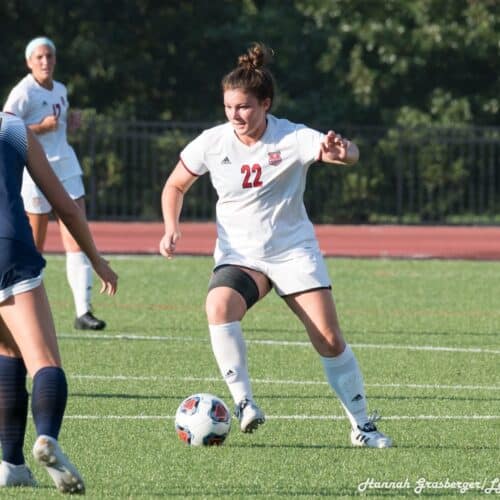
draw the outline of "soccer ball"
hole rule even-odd
[[[202,446],[222,445],[229,433],[231,424],[231,414],[226,404],[219,398],[213,394],[205,393],[198,393],[190,396],[182,401],[177,410],[175,418],[175,427],[178,437],[184,442],[191,446]]]

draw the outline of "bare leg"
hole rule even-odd
[[[82,252],[78,244],[73,237],[62,221],[58,219],[59,228],[61,236],[64,249],[66,253],[75,252]],[[75,203],[79,206],[85,216],[86,211],[84,197],[75,200]]]
[[[0,436],[3,454],[3,461],[0,468],[0,487],[13,486],[35,486],[36,483],[24,460],[23,448],[28,408],[28,394],[26,390],[26,364],[32,377],[35,377],[33,389],[33,403],[38,404],[44,400],[43,377],[38,375],[45,370],[57,370],[62,373],[53,322],[44,288],[40,285],[33,290],[11,297],[0,304]],[[53,418],[53,398],[49,398],[50,414],[40,416],[40,412],[33,407],[35,423]],[[59,430],[65,404],[65,398],[58,405],[56,417],[51,424]],[[42,392],[35,386],[37,382],[39,388],[42,379]],[[50,395],[54,393],[53,386],[48,388]]]
[[[27,213],[28,218],[31,226],[36,246],[39,252],[43,252],[46,238],[49,216],[49,214],[39,214]]]
[[[246,345],[240,323],[247,310],[247,304],[242,295],[229,286],[220,286],[209,290],[206,301],[206,312],[209,326],[212,348],[217,364],[237,407],[236,414],[240,422],[240,427],[243,432],[253,432],[260,424],[264,423],[264,414],[253,402],[253,396],[248,369]],[[269,280],[262,274],[255,271],[244,269],[254,280],[259,290],[259,299],[269,292],[270,288]]]
[[[38,370],[44,367],[61,367],[61,361],[56,338],[56,333],[48,300],[43,283],[41,285],[30,291],[12,297],[0,304],[0,314],[3,320],[3,327],[0,333],[0,354],[8,356],[23,357],[28,372],[32,378]]]
[[[313,345],[320,355],[326,377],[331,388],[338,396],[351,424],[351,443],[355,446],[382,448],[390,447],[392,443],[391,439],[378,431],[374,424],[375,419],[368,417],[363,377],[355,356],[350,347],[344,341],[340,327],[332,294],[329,289],[320,289],[285,297],[285,301],[300,319],[306,328]]]
[[[351,349],[344,341],[340,327],[332,294],[329,289],[320,289],[293,295],[285,297],[285,301],[297,315],[305,326],[314,347],[320,355],[327,379],[332,389],[338,396],[349,418],[352,428],[363,427],[368,421],[363,378],[355,357]]]
[[[284,297],[285,302],[299,318],[306,328],[307,332],[314,347],[321,356],[330,357],[341,355],[345,348],[345,343],[339,323],[334,301],[331,291],[327,289],[321,289],[292,295]]]
[[[66,272],[68,282],[72,291],[76,313],[75,327],[82,329],[86,329],[99,330],[105,327],[105,322],[93,316],[91,302],[91,296],[93,281],[93,271],[89,260],[64,224],[58,220],[61,237],[66,254]],[[85,205],[84,198],[80,198],[75,201],[85,216]]]
[[[37,462],[45,468],[60,491],[71,493],[83,493],[85,489],[82,478],[75,467],[62,452],[57,441],[65,409],[67,397],[67,385],[60,358],[52,315],[43,283],[36,288],[9,298],[0,305],[0,315],[3,320],[0,326],[0,354],[22,356],[29,373],[33,377],[32,400],[32,410],[38,437],[33,448],[33,454]],[[35,485],[29,470],[24,466],[24,477],[17,479],[17,485],[31,486]],[[12,482],[13,472],[6,465],[2,464],[5,480],[3,486],[16,485]],[[12,424],[13,420],[10,416],[8,421]]]

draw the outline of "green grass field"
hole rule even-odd
[[[233,407],[211,354],[204,312],[204,297],[212,263],[210,258],[114,257],[109,258],[120,276],[120,290],[115,298],[94,295],[96,314],[108,320],[108,329],[94,334],[72,330],[73,308],[62,257],[49,257],[45,280],[53,308],[71,395],[59,441],[85,476],[88,498],[288,498],[349,497],[361,494],[357,486],[366,485],[365,495],[399,497],[420,495],[462,498],[458,482],[474,497],[482,496],[500,474],[500,262],[328,259],[341,323],[346,339],[351,343],[364,373],[370,409],[378,409],[383,416],[380,428],[395,440],[395,448],[383,450],[355,449],[350,446],[348,423],[339,404],[324,381],[321,365],[301,326],[282,301],[273,293],[252,309],[243,322],[255,397],[269,419],[253,436],[240,433],[235,421],[225,445],[217,448],[188,448],[176,437],[172,420],[179,402],[193,392],[214,392]],[[41,487],[34,491],[0,492],[1,497],[60,498],[46,474],[34,465],[29,452],[33,437],[33,425],[30,418],[26,447],[27,456]]]

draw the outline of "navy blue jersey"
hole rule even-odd
[[[21,119],[5,113],[0,113],[0,238],[4,238],[18,240],[30,245],[34,245],[32,233],[20,193],[23,173],[27,157],[27,137],[26,126]]]
[[[28,218],[25,213],[22,199],[20,194],[23,172],[27,157],[27,137],[26,126],[20,119],[8,114],[0,112],[0,301],[15,293],[30,289],[31,285],[26,288],[24,284],[30,280],[36,279],[45,265],[45,261],[36,248]]]

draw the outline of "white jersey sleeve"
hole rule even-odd
[[[194,175],[201,176],[209,171],[209,167],[207,159],[212,157],[221,151],[225,136],[228,132],[228,125],[223,124],[204,131],[187,145],[182,151],[180,156],[183,163],[188,170]]]
[[[299,155],[303,164],[307,167],[311,165],[314,162],[320,160],[321,144],[324,138],[324,134],[315,130],[302,125],[298,125],[296,131]]]
[[[3,111],[13,114],[22,119],[23,117],[28,115],[29,99],[28,94],[25,89],[18,85],[12,89],[4,105]]]

